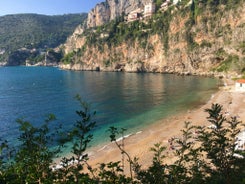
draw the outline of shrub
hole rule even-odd
[[[111,141],[114,142],[121,152],[122,156],[122,161],[105,163],[101,163],[99,167],[95,169],[88,164],[89,158],[85,151],[93,137],[91,131],[95,126],[95,122],[93,119],[95,112],[90,113],[90,108],[88,104],[82,101],[80,97],[77,98],[81,105],[82,109],[76,112],[80,119],[75,123],[74,128],[67,136],[63,134],[61,147],[68,140],[73,142],[72,152],[73,156],[70,158],[63,157],[61,168],[54,167],[53,159],[60,151],[60,149],[50,151],[47,147],[50,142],[60,134],[50,135],[48,123],[55,118],[52,114],[41,127],[34,127],[27,121],[19,120],[21,134],[19,138],[21,144],[19,148],[9,161],[6,157],[9,149],[8,143],[4,140],[0,145],[0,183],[106,183],[128,183],[132,184],[145,183],[152,183],[159,184],[166,183],[170,184],[183,183],[191,183],[195,184],[202,183],[231,183],[242,184],[245,180],[245,155],[244,151],[236,150],[237,140],[237,136],[240,132],[241,125],[243,125],[235,116],[228,118],[223,113],[221,104],[213,104],[211,108],[205,110],[209,115],[207,119],[212,128],[201,126],[192,126],[190,122],[186,122],[180,138],[172,139],[172,143],[176,148],[175,153],[176,157],[176,161],[169,165],[164,163],[166,148],[159,143],[156,144],[150,149],[154,154],[151,165],[144,170],[138,162],[139,158],[132,158],[125,149],[124,144],[124,136],[125,129],[119,129],[112,127],[109,129]],[[130,175],[129,177],[124,174],[124,156],[125,154],[130,167]],[[122,137],[122,143],[118,142],[117,135]],[[89,172],[84,172],[86,167]]]

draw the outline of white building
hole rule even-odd
[[[176,4],[182,0],[173,0],[173,4]]]
[[[245,92],[245,79],[240,79],[236,81],[235,85],[235,89],[236,91]]]
[[[130,22],[140,19],[140,17],[142,12],[143,11],[139,8],[135,10],[130,12],[128,15],[128,17],[127,21]]]
[[[155,9],[156,9],[155,5],[152,1],[151,3],[145,5],[144,10],[144,18],[149,17],[150,17],[155,13]]]
[[[0,55],[4,54],[5,53],[5,49],[0,49]]]
[[[238,139],[236,143],[237,143],[236,148],[234,149],[239,150],[245,150],[245,130],[241,132],[240,132],[237,137],[237,139]]]
[[[171,4],[171,1],[170,0],[166,0],[165,2],[161,4],[161,8],[159,9],[163,10],[167,10],[169,5]]]

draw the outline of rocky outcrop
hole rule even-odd
[[[242,5],[236,9],[231,9],[220,14],[214,18],[208,10],[201,15],[196,17],[195,25],[187,29],[185,25],[190,18],[188,14],[186,16],[176,13],[169,23],[169,27],[168,32],[164,33],[168,35],[167,43],[168,47],[160,34],[151,34],[147,39],[147,43],[143,47],[140,39],[133,40],[126,40],[122,43],[118,45],[110,46],[105,42],[101,45],[94,44],[86,46],[86,36],[82,35],[83,29],[78,27],[76,31],[68,40],[64,47],[66,53],[78,50],[85,47],[82,55],[77,57],[72,63],[59,66],[64,69],[81,70],[114,71],[139,72],[153,72],[191,74],[212,74],[214,68],[218,67],[223,62],[231,58],[235,58],[238,62],[240,66],[236,66],[236,61],[232,67],[245,67],[240,65],[244,62],[245,22],[245,3],[241,3]],[[131,0],[127,1],[123,0],[109,0],[104,3],[99,4],[90,13],[88,22],[88,26],[94,26],[103,24],[105,20],[101,20],[106,16],[100,17],[102,19],[97,21],[91,17],[97,17],[101,11],[108,14],[107,21],[112,19],[123,11],[128,10],[126,4],[130,3],[135,6],[141,3],[136,0]],[[189,35],[191,35],[191,44],[187,37]],[[104,12],[104,6],[109,6]],[[117,2],[120,6],[112,5]],[[140,1],[145,3],[147,1]],[[175,9],[174,12],[179,11]]]
[[[105,0],[107,1],[98,4],[89,12],[87,22],[87,28],[89,28],[99,26],[104,24],[124,14],[126,15],[133,10],[134,10],[140,7],[145,7],[143,6],[151,1],[152,0]]]

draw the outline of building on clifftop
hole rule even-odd
[[[156,8],[155,3],[151,2],[147,4],[146,4],[144,8],[144,18],[147,18],[152,16],[155,12]]]
[[[171,0],[167,0],[161,4],[161,6],[160,10],[162,11],[166,11],[171,3]]]
[[[130,12],[128,15],[127,21],[130,22],[138,20],[141,18],[142,10],[143,9],[140,8],[136,9]]]

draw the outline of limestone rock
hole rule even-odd
[[[89,12],[88,17],[87,24],[87,28],[89,28],[102,25],[124,14],[126,15],[130,12],[140,7],[145,7],[143,6],[151,1],[152,0],[105,0],[107,1],[98,4]]]

